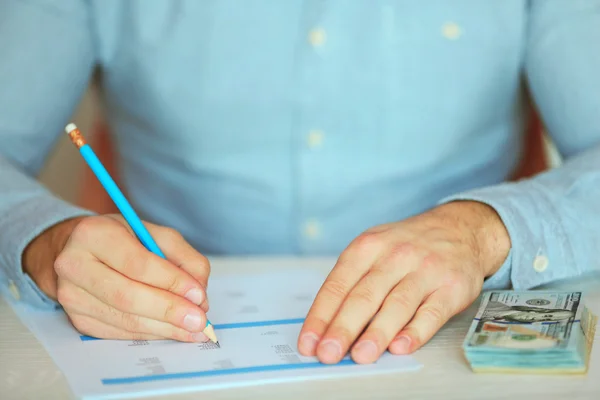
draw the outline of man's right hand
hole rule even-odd
[[[140,243],[122,217],[117,215],[107,215],[73,219],[57,224],[34,239],[25,250],[23,256],[23,268],[43,291],[61,304],[74,327],[83,334],[99,338],[140,340],[147,339],[173,339],[186,342],[203,342],[209,339],[201,332],[205,329],[208,306],[206,290],[210,269],[209,261],[189,245],[180,234],[171,229],[147,223],[145,225],[165,255],[166,260],[150,252]]]

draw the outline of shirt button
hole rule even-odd
[[[305,223],[304,230],[304,235],[309,238],[313,239],[319,236],[320,234],[320,224],[314,219],[310,219]]]
[[[315,130],[311,130],[313,131],[310,131],[307,139],[308,143],[309,148],[316,148],[321,146],[323,141],[323,134],[321,131]]]
[[[447,39],[454,40],[458,39],[461,35],[462,34],[460,26],[455,23],[451,22],[447,22],[449,23],[445,23],[442,27],[442,32],[443,36],[447,38]]]
[[[545,256],[538,256],[534,259],[533,266],[534,270],[539,273],[543,272],[547,269],[549,262],[548,258]]]
[[[310,43],[314,46],[320,46],[324,44],[326,39],[326,34],[324,29],[320,28],[316,28],[312,30],[311,30],[309,34],[309,39]]]
[[[14,282],[12,280],[10,281],[9,282],[9,290],[12,295],[15,299],[15,300],[19,300],[20,298],[20,294],[18,289]]]

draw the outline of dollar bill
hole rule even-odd
[[[474,371],[499,371],[522,372],[528,371],[563,372],[586,372],[597,319],[582,302],[583,293],[576,291],[493,291],[484,294],[479,308],[463,344],[466,357]]]
[[[501,348],[528,349],[567,347],[569,342],[575,321],[579,321],[581,316],[580,303],[582,292],[550,293],[495,291],[485,296],[469,333],[468,346],[483,346]]]

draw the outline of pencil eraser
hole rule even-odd
[[[74,130],[78,128],[77,127],[74,123],[70,123],[66,126],[65,131],[68,134]]]

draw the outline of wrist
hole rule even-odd
[[[23,270],[47,296],[54,300],[57,300],[57,276],[54,269],[54,262],[65,246],[73,230],[77,224],[83,217],[78,217],[63,221],[48,228],[31,241],[24,250],[22,256],[22,266]]]
[[[474,245],[474,255],[476,264],[481,267],[484,278],[488,278],[498,271],[506,259],[511,249],[511,243],[509,234],[501,218],[494,208],[482,202],[466,200],[452,201],[440,207],[448,207],[449,211],[455,213],[458,219],[464,222],[463,226],[466,230],[465,235],[470,236]]]

